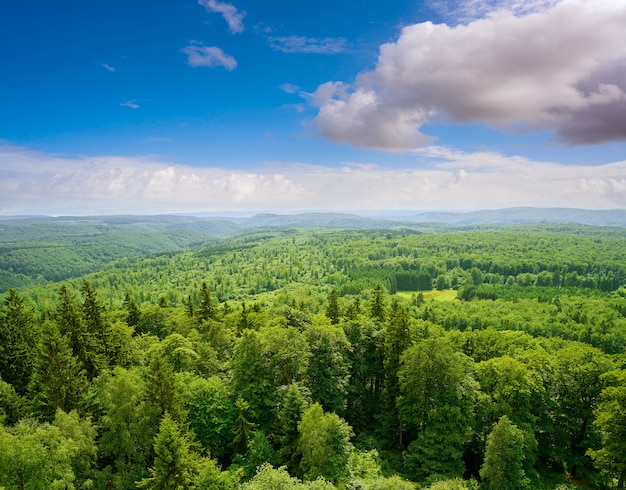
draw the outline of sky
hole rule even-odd
[[[105,2],[32,0],[28,2],[2,2],[0,19],[0,216],[332,211],[370,213],[381,211],[468,211],[522,206],[603,209],[626,208],[626,0],[319,0],[311,3],[282,0],[109,0]]]

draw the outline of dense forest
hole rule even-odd
[[[5,277],[21,277],[21,284],[7,283],[0,307],[0,488],[9,489],[322,489],[330,490],[626,488],[626,228],[541,224],[466,229],[401,227],[385,229],[260,228],[210,235],[193,228],[189,228],[92,230],[92,246],[80,225],[61,236],[33,222],[31,235],[4,235],[1,253],[13,261]],[[86,267],[72,257],[86,257],[94,250],[100,251]],[[37,273],[38,263],[49,265],[49,272]]]

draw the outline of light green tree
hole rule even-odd
[[[300,471],[306,479],[311,480],[322,477],[332,482],[337,482],[347,478],[349,473],[348,468],[349,458],[352,448],[350,441],[352,434],[352,428],[334,413],[324,413],[322,406],[318,403],[314,403],[304,413],[301,421],[298,425],[299,433],[298,450],[301,455]]]
[[[596,465],[608,478],[614,488],[622,489],[626,488],[626,370],[622,369],[605,374],[605,380],[609,385],[602,391],[600,403],[595,413],[596,417],[595,424],[602,434],[602,447],[598,450],[590,450],[589,453]]]
[[[61,431],[56,427],[46,424],[40,425],[31,421],[22,421],[9,431],[0,425],[0,485],[4,485],[7,489],[50,490],[74,490],[75,477],[72,467],[72,459],[76,453],[76,446],[62,436]]]
[[[488,488],[495,490],[520,490],[528,488],[529,483],[523,468],[524,452],[524,432],[512,423],[506,415],[501,417],[487,438],[484,462],[480,471],[480,476],[487,481]]]

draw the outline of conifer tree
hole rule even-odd
[[[370,318],[383,322],[385,318],[384,292],[381,284],[379,282],[374,289],[372,299],[370,305]]]
[[[10,289],[0,310],[0,378],[13,386],[18,393],[24,394],[31,375],[35,350],[35,343],[34,320],[32,314],[26,307],[23,299],[14,289]]]
[[[129,293],[126,293],[123,305],[127,312],[126,322],[128,326],[136,327],[140,324],[141,318],[141,311],[138,306],[134,299],[131,297]]]
[[[150,470],[151,477],[144,479],[137,483],[138,488],[148,488],[152,490],[185,490],[194,488],[194,483],[200,468],[198,455],[194,452],[191,434],[184,430],[167,412],[160,423],[159,430],[154,443],[154,450],[155,456],[154,463]]]
[[[200,293],[200,304],[196,311],[198,318],[202,321],[206,321],[210,319],[216,319],[216,315],[215,308],[212,301],[210,290],[204,281],[201,286]]]
[[[328,305],[326,311],[326,317],[330,319],[331,324],[335,325],[339,323],[340,316],[338,302],[338,295],[337,290],[333,288],[330,293],[328,299]]]
[[[61,335],[57,326],[54,322],[45,322],[35,362],[33,375],[30,390],[34,393],[35,403],[44,415],[51,416],[59,409],[68,412],[77,407],[86,388],[87,382],[85,373],[77,359],[73,355],[67,336]]]

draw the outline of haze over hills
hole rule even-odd
[[[400,214],[393,211],[354,213],[328,212],[280,213],[202,213],[191,215],[172,214],[154,215],[71,216],[52,217],[48,216],[13,216],[0,218],[0,224],[27,225],[56,224],[65,227],[82,223],[98,226],[129,228],[140,228],[147,231],[170,230],[174,228],[194,230],[214,236],[227,236],[250,228],[271,227],[371,228],[386,228],[402,226],[411,226],[422,223],[435,223],[464,226],[471,225],[503,225],[541,223],[558,223],[626,227],[626,209],[595,210],[571,208],[549,208],[517,207],[511,208],[465,212],[446,212],[432,211]]]

